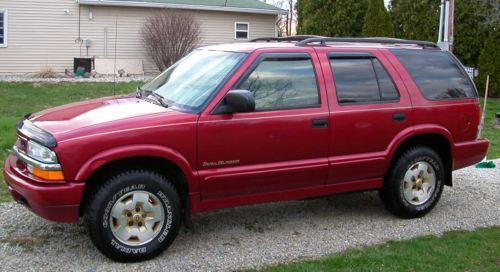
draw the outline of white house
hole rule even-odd
[[[118,62],[122,64],[140,65],[144,73],[158,73],[157,69],[146,56],[142,45],[141,30],[145,19],[161,9],[190,10],[201,25],[201,46],[249,39],[266,36],[277,36],[275,23],[278,16],[286,11],[257,0],[54,0],[0,0],[0,74],[19,74],[32,73],[49,68],[59,73],[73,70],[73,57],[91,57],[102,63],[111,62],[114,57],[115,29],[119,30],[116,54]],[[118,18],[118,28],[114,27]]]

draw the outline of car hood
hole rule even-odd
[[[36,126],[56,136],[83,128],[94,127],[113,123],[119,120],[129,119],[149,115],[174,113],[175,111],[166,108],[131,96],[121,97],[110,97],[73,103],[49,109],[30,115],[26,118]]]

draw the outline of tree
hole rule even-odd
[[[486,41],[483,49],[479,58],[479,64],[478,66],[479,74],[476,80],[477,85],[480,92],[484,94],[485,87],[487,75],[490,75],[489,96],[494,97],[500,97],[500,46],[498,42],[500,38],[498,31],[494,31]]]
[[[297,30],[299,34],[304,34],[330,36],[334,37],[337,36],[354,37],[361,36],[363,23],[368,4],[368,0],[298,0],[296,5],[298,20]]]
[[[294,27],[297,21],[296,18],[297,18],[295,6],[295,0],[271,0],[270,3],[280,8],[287,10],[289,12],[285,15],[278,16],[276,23],[278,34],[279,37],[288,36],[292,36],[294,32]]]
[[[162,11],[146,19],[145,25],[142,30],[142,37],[144,46],[147,54],[153,61],[160,71],[162,71],[169,67],[195,48],[200,40],[200,28],[193,15],[187,12],[168,10],[162,10]]]
[[[364,24],[362,34],[367,37],[394,37],[394,28],[392,23],[390,19],[390,16],[384,5],[384,0],[370,0],[367,12],[364,20]]]
[[[399,38],[431,41],[435,42],[438,38],[440,7],[440,0],[391,0],[391,15],[394,26],[395,36]]]
[[[485,23],[484,16],[486,13],[486,6],[482,0],[479,1],[475,0],[463,0],[455,2],[455,16],[454,45],[453,52],[457,55],[464,65],[472,66],[476,66],[478,63],[479,56],[486,40],[488,36],[488,28]]]

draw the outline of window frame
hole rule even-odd
[[[319,80],[314,61],[310,53],[306,52],[288,52],[284,53],[264,53],[260,54],[241,76],[236,82],[229,90],[237,90],[236,86],[238,86],[248,78],[265,59],[274,58],[282,58],[287,59],[298,58],[302,57],[307,56],[311,63],[315,78],[316,89],[318,96],[318,103],[314,105],[302,106],[293,106],[276,108],[264,109],[256,109],[252,112],[270,112],[282,110],[306,109],[315,108],[321,108],[322,104],[321,94],[320,89]],[[220,106],[219,104],[216,108]]]
[[[330,67],[330,71],[333,76],[333,81],[335,88],[335,95],[339,106],[362,105],[378,104],[382,104],[399,103],[401,100],[401,93],[398,88],[391,74],[387,70],[385,66],[382,61],[370,52],[328,52],[328,58]],[[338,92],[336,77],[333,69],[332,62],[333,59],[348,59],[352,60],[357,59],[369,59],[375,76],[376,81],[379,94],[380,100],[355,102],[340,102]],[[398,99],[393,99],[383,100],[382,92],[381,87],[379,76],[375,68],[374,59],[379,62],[379,63],[384,70],[391,81],[398,96]]]
[[[6,9],[0,9],[0,13],[3,13],[4,18],[3,19],[3,39],[4,39],[3,43],[0,43],[0,48],[7,48],[8,46],[8,10]]]
[[[234,27],[234,39],[237,40],[250,40],[250,23],[248,22],[235,22]],[[245,32],[247,33],[247,37],[245,38],[238,38],[237,35],[238,32]],[[247,25],[247,30],[245,31],[236,29],[238,25]]]

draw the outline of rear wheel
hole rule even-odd
[[[432,210],[439,200],[443,190],[445,175],[445,169],[442,161],[439,155],[431,148],[420,146],[408,150],[399,157],[387,176],[383,187],[380,191],[381,198],[386,208],[394,214],[403,218],[414,218],[423,216]]]
[[[146,171],[127,171],[111,178],[101,187],[96,192],[86,208],[85,221],[88,232],[95,246],[106,256],[114,260],[124,262],[131,262],[140,261],[151,258],[159,254],[171,244],[178,233],[180,222],[180,200],[177,192],[168,179],[154,172]]]

